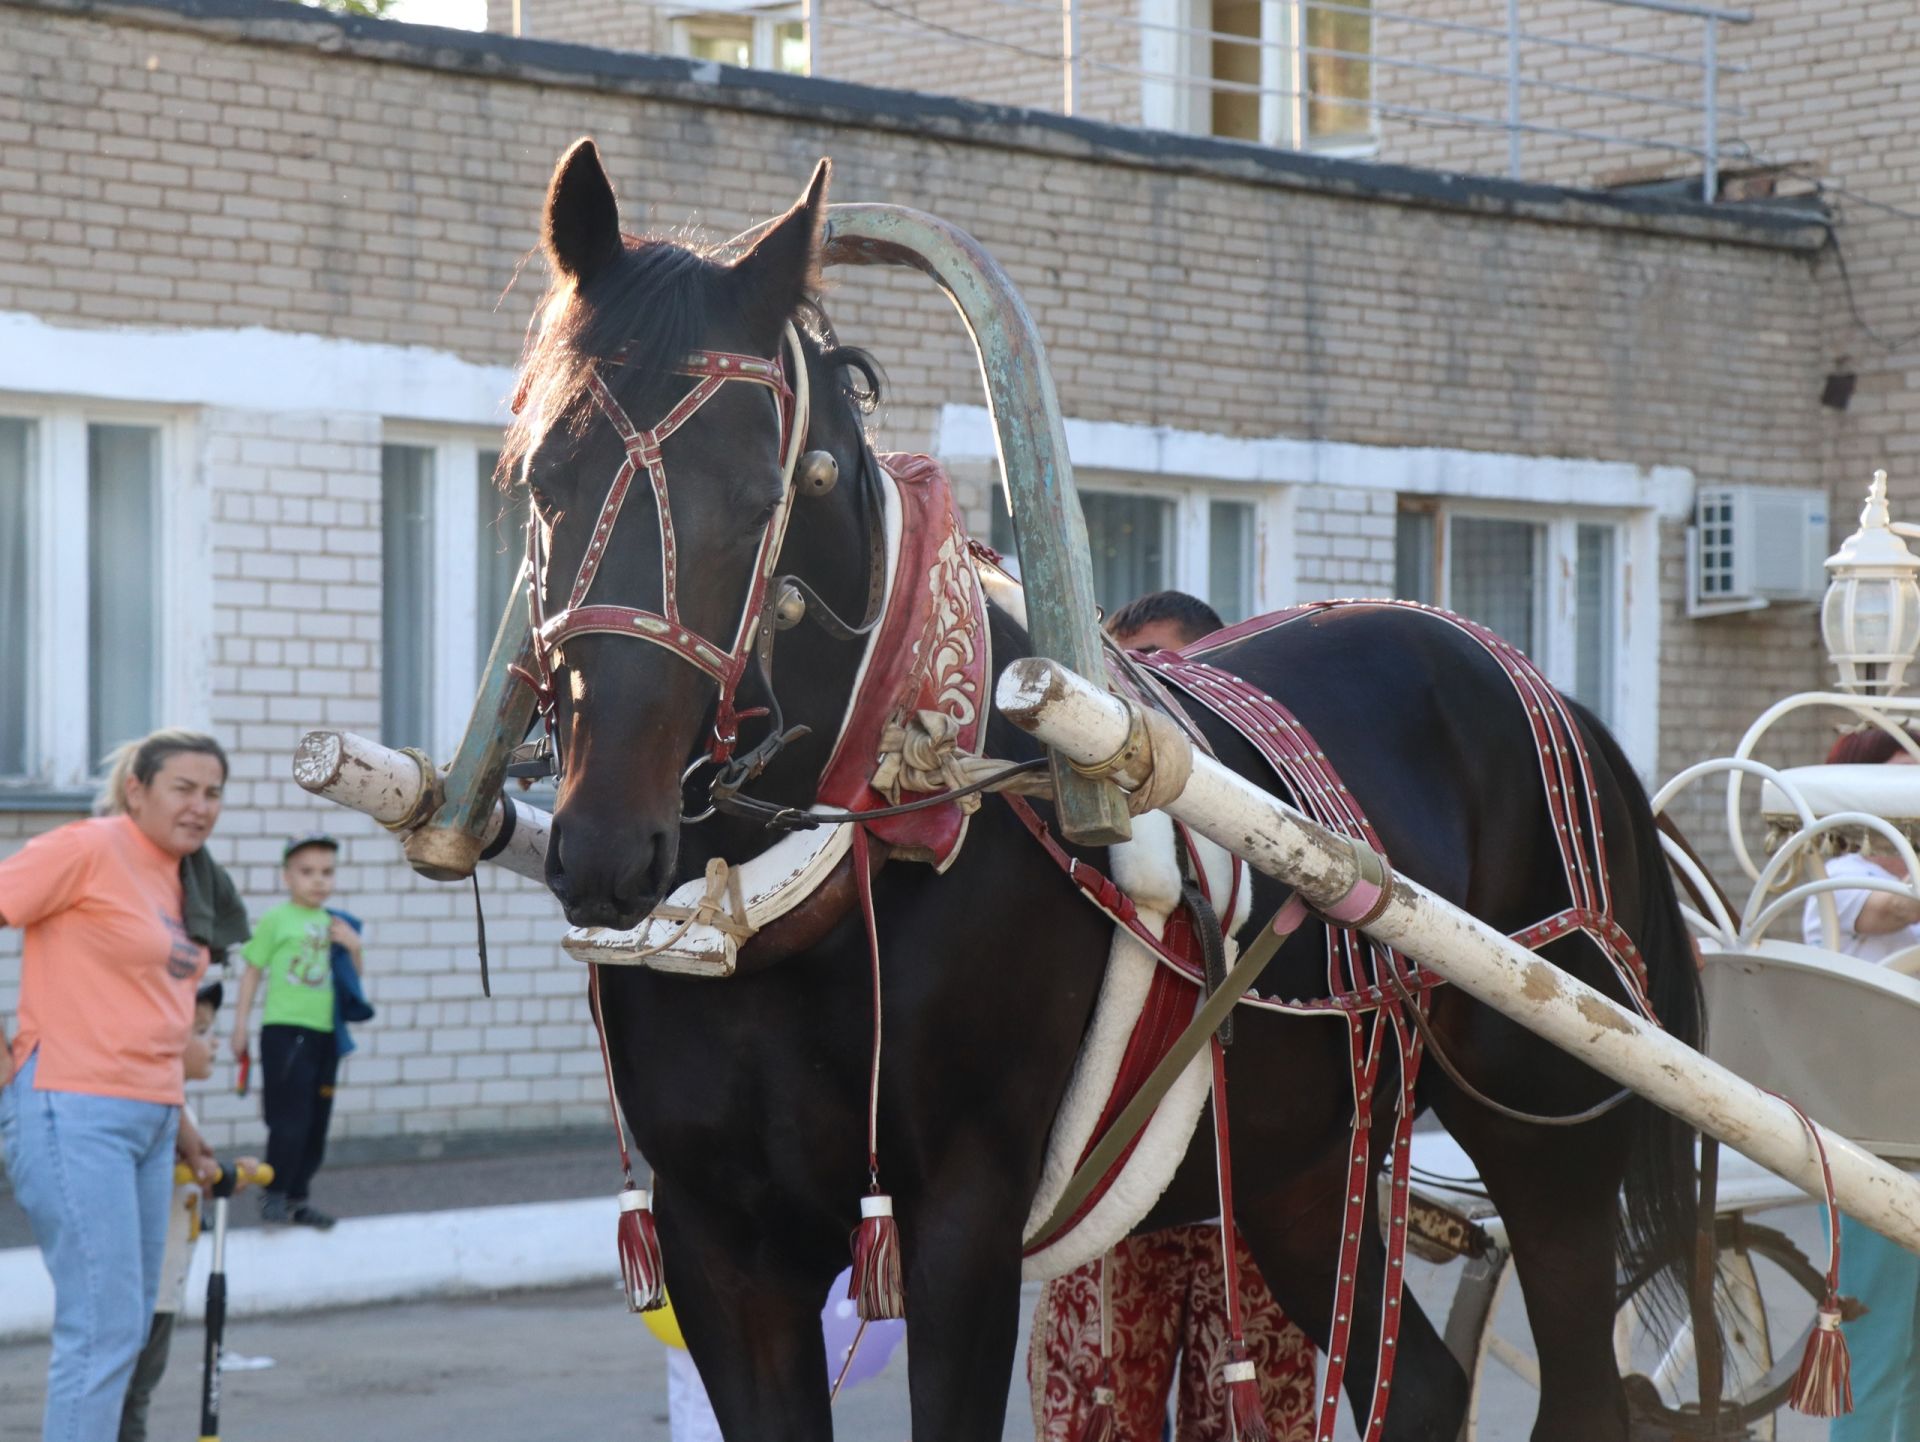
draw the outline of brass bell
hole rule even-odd
[[[798,624],[806,614],[806,602],[799,590],[790,583],[782,584],[780,592],[772,607],[773,624],[777,631],[789,630]]]
[[[812,497],[824,496],[834,490],[838,477],[838,464],[832,454],[824,450],[812,450],[802,456],[796,469],[796,487],[800,494]]]

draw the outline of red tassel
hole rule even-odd
[[[1115,1412],[1115,1394],[1110,1375],[1092,1389],[1093,1405],[1087,1416],[1084,1427],[1077,1442],[1116,1442],[1118,1434]]]
[[[1850,1352],[1841,1328],[1842,1317],[1838,1298],[1829,1296],[1818,1312],[1816,1325],[1804,1353],[1789,1395],[1789,1405],[1802,1414],[1815,1417],[1838,1417],[1853,1411]]]
[[[1243,1341],[1235,1340],[1229,1344],[1227,1361],[1221,1375],[1226,1383],[1231,1442],[1273,1442],[1262,1409],[1255,1364],[1248,1358]]]
[[[617,1245],[623,1283],[630,1311],[637,1313],[655,1310],[666,1304],[662,1253],[651,1208],[649,1193],[630,1184],[620,1193]]]
[[[848,1296],[856,1301],[858,1314],[864,1322],[905,1317],[903,1272],[899,1237],[890,1197],[876,1192],[861,1199],[862,1220],[852,1239],[853,1264]]]

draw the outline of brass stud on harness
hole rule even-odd
[[[833,490],[837,482],[839,470],[837,462],[832,454],[824,450],[812,450],[802,456],[795,471],[795,485],[799,494],[811,497],[825,496]]]
[[[788,630],[797,625],[804,618],[807,608],[805,598],[797,588],[789,582],[783,585],[771,608],[774,628],[779,631]]]

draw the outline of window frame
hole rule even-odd
[[[1167,473],[1134,475],[1089,467],[1077,469],[1073,478],[1077,495],[1108,494],[1167,500],[1173,504],[1172,540],[1168,550],[1169,574],[1165,585],[1211,602],[1210,508],[1214,501],[1253,507],[1253,558],[1248,615],[1258,615],[1291,603],[1294,589],[1293,561],[1294,547],[1293,487],[1284,483],[1216,479]],[[996,477],[988,504],[1000,506],[1003,483]]]
[[[809,74],[811,68],[797,72],[782,71],[778,64],[778,30],[782,25],[799,24],[804,38],[810,19],[806,5],[801,3],[767,4],[760,0],[709,0],[705,4],[678,6],[665,13],[670,54],[692,59],[688,22],[710,17],[745,18],[751,26],[749,68],[779,73]]]
[[[431,612],[429,624],[430,671],[427,708],[430,734],[423,744],[434,755],[450,755],[457,746],[471,715],[476,684],[487,659],[478,641],[480,560],[474,543],[480,533],[481,513],[478,492],[478,458],[483,452],[500,450],[504,438],[498,430],[439,426],[392,420],[383,422],[379,445],[424,449],[432,453],[430,574]],[[383,692],[386,684],[385,655],[379,675]]]
[[[210,726],[213,582],[210,566],[190,560],[210,553],[211,517],[204,474],[198,464],[197,415],[176,407],[9,391],[0,394],[0,415],[27,422],[28,604],[27,771],[0,777],[0,810],[69,809],[91,797],[98,779],[97,757],[90,756],[91,702],[88,674],[90,590],[89,426],[139,426],[156,432],[154,557],[157,652],[153,725]]]
[[[1610,693],[1605,707],[1595,707],[1610,729],[1625,737],[1638,731],[1634,722],[1640,658],[1633,653],[1630,608],[1619,601],[1630,589],[1640,517],[1634,511],[1612,508],[1565,507],[1405,493],[1399,495],[1397,513],[1417,512],[1433,517],[1432,574],[1436,582],[1431,603],[1451,610],[1450,522],[1457,518],[1524,522],[1537,527],[1536,628],[1539,634],[1532,645],[1514,638],[1555,687],[1572,696],[1578,667],[1578,586],[1579,532],[1583,526],[1602,526],[1612,532],[1609,588],[1616,602],[1609,609],[1605,639],[1609,649]]]
[[[1215,27],[1202,23],[1201,8],[1211,9],[1210,0],[1142,0],[1141,113],[1144,127],[1213,136],[1213,41],[1206,33]],[[1260,56],[1259,133],[1255,144],[1332,158],[1368,158],[1377,154],[1382,142],[1378,111],[1370,109],[1365,133],[1316,140],[1311,131],[1307,85],[1308,49],[1306,23],[1307,0],[1260,0]],[[1374,73],[1369,71],[1369,99],[1374,94]],[[1378,57],[1371,29],[1369,54]]]

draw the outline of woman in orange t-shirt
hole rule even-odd
[[[43,1434],[47,1442],[98,1442],[118,1433],[123,1395],[147,1331],[157,1292],[183,1097],[183,1053],[191,1032],[196,989],[209,961],[209,947],[190,935],[182,862],[199,852],[219,816],[228,763],[218,742],[196,732],[162,731],[124,749],[109,786],[108,807],[120,813],[74,822],[34,839],[0,864],[0,924],[25,928],[18,1012],[11,1044],[0,1026],[0,1139],[11,1181],[54,1282],[55,1313]],[[196,1135],[188,1159],[209,1175],[211,1156]]]

